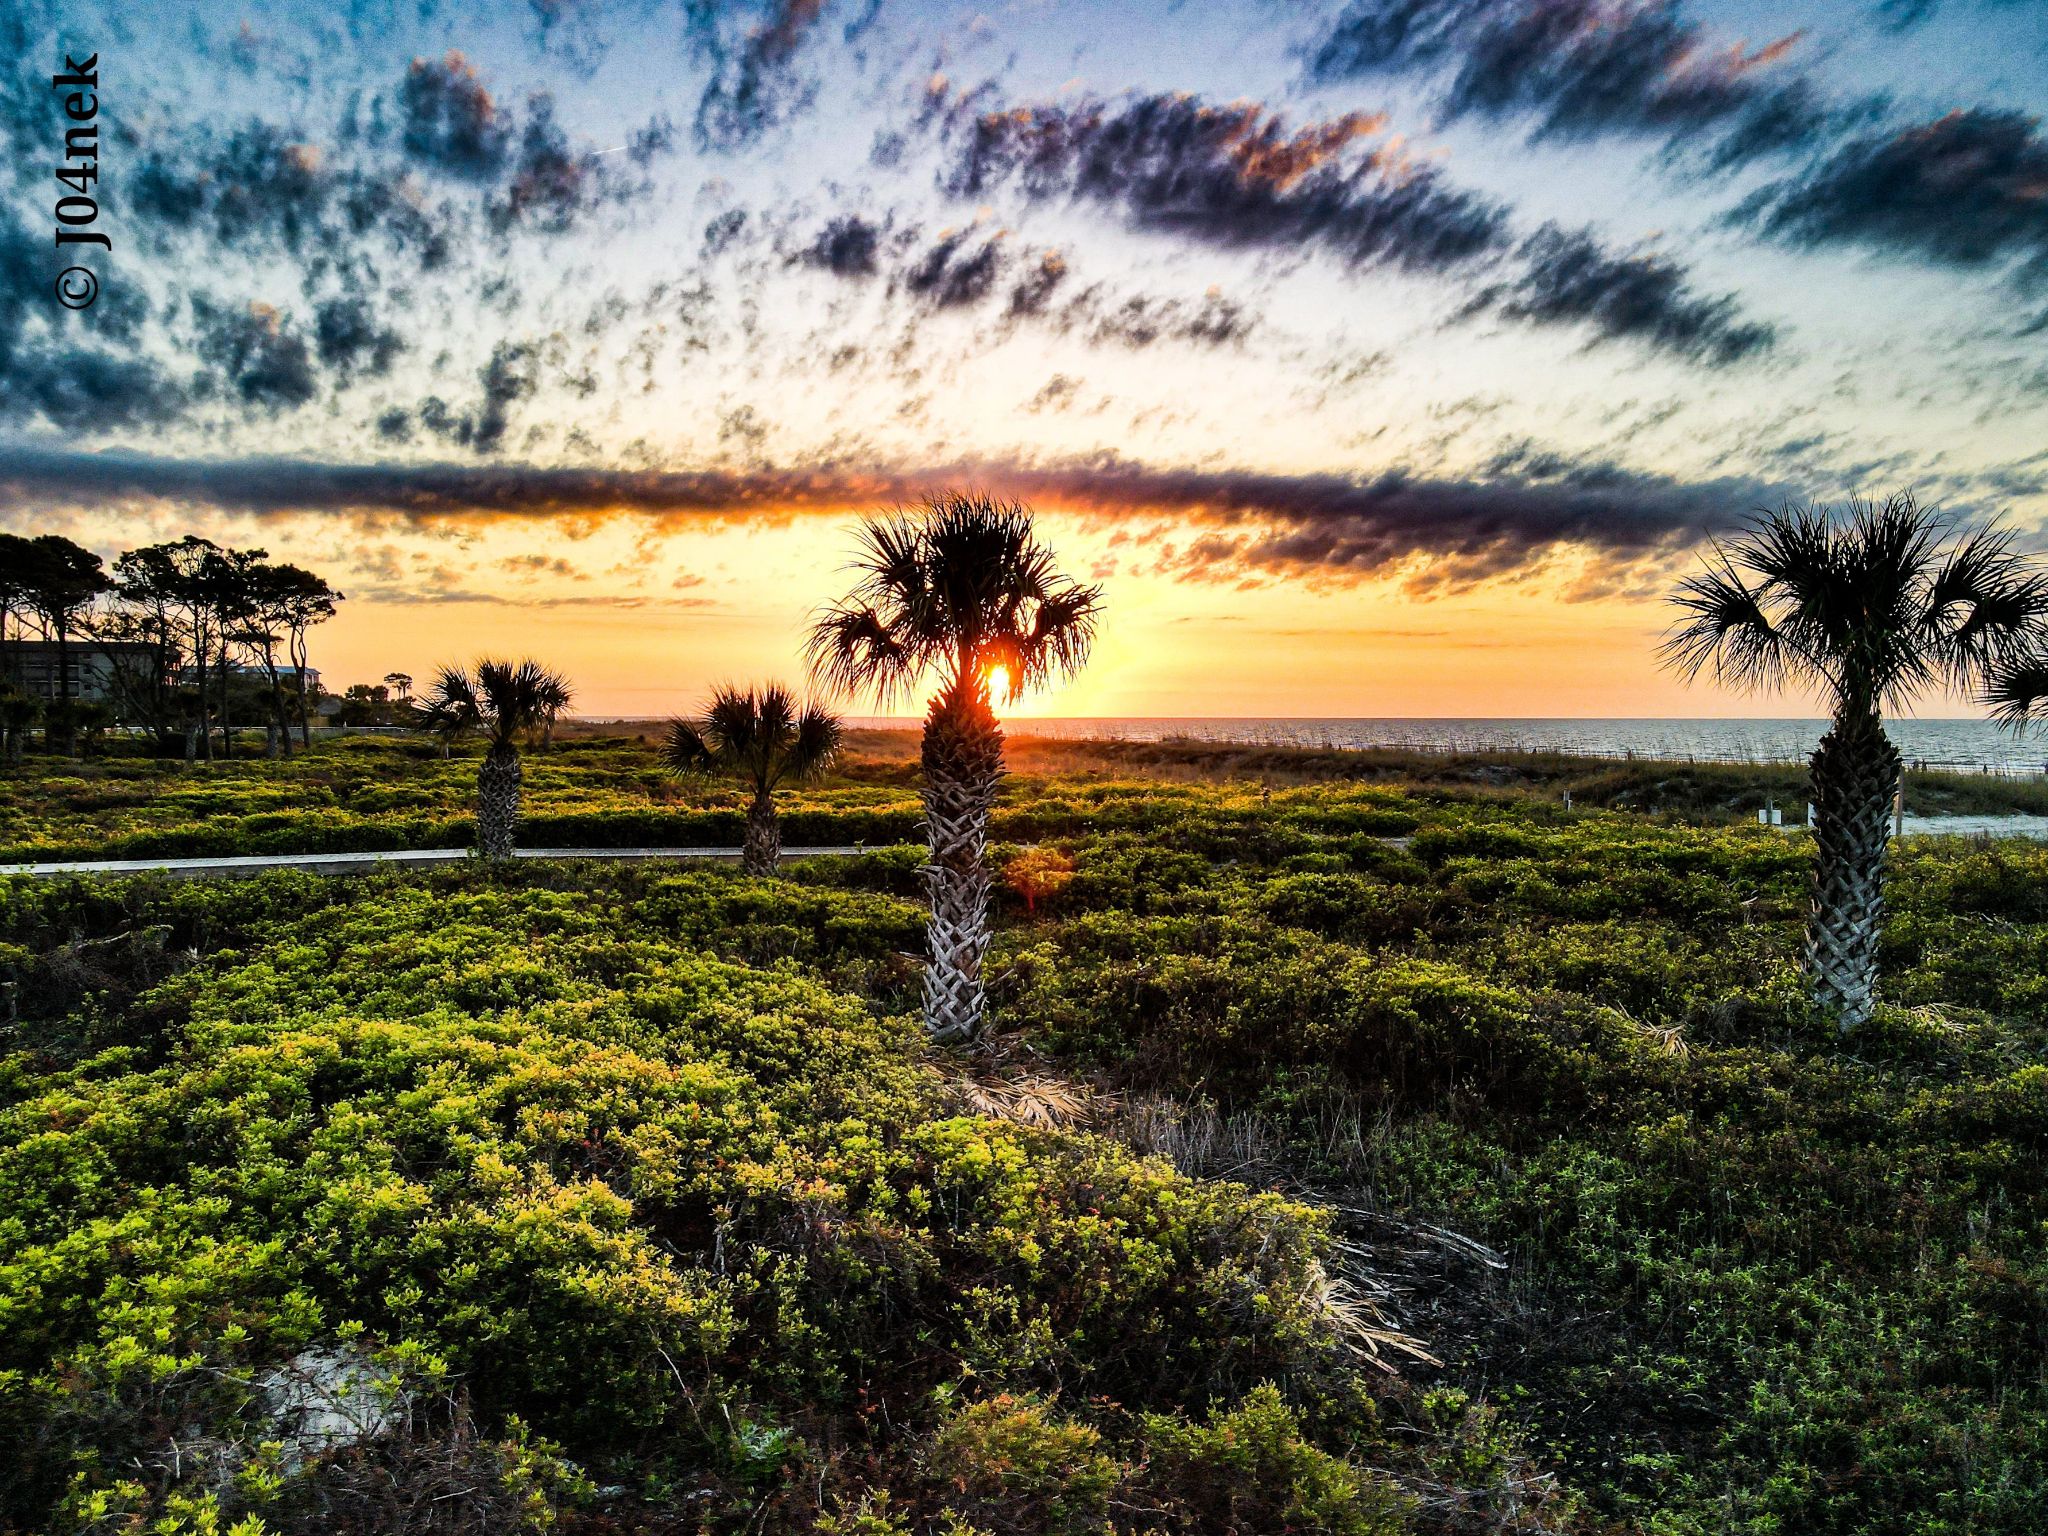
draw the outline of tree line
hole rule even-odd
[[[235,705],[241,701],[265,725],[267,754],[290,753],[294,726],[301,744],[310,743],[310,705],[306,682],[309,631],[333,616],[344,597],[323,578],[297,565],[271,561],[264,549],[235,549],[194,535],[122,552],[109,570],[98,554],[58,534],[30,537],[0,532],[0,720],[9,760],[19,759],[40,703],[27,693],[12,642],[40,640],[55,647],[56,696],[41,711],[49,748],[76,756],[82,733],[95,733],[116,719],[145,729],[162,749],[208,760],[225,753]],[[81,667],[96,652],[109,697],[106,701],[80,699]]]

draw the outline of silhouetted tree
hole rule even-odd
[[[29,541],[22,602],[57,649],[57,671],[54,703],[46,714],[46,736],[57,735],[64,753],[76,755],[78,748],[78,689],[73,659],[75,640],[94,600],[112,586],[99,555],[60,535],[41,535]]]
[[[538,730],[572,698],[569,684],[560,676],[531,659],[519,662],[480,659],[471,670],[444,666],[415,714],[419,727],[448,739],[467,731],[482,731],[489,743],[478,774],[478,847],[487,859],[504,859],[513,855],[523,773],[518,750],[520,741]]]
[[[1906,494],[1878,506],[1856,503],[1842,519],[1819,507],[1792,507],[1764,515],[1749,532],[1729,546],[1715,546],[1709,568],[1684,582],[1673,599],[1686,615],[1663,649],[1667,662],[1689,678],[1709,667],[1724,681],[1746,688],[1814,687],[1829,698],[1832,724],[1811,759],[1815,865],[1803,964],[1815,998],[1852,1031],[1868,1020],[1873,1006],[1889,807],[1900,781],[1901,759],[1882,726],[1882,711],[1903,708],[1929,688],[1945,686],[1976,693],[2013,676],[2004,665],[2048,634],[2048,587],[2034,561],[2013,551],[2008,536],[1995,528],[1960,538]]]
[[[668,768],[681,775],[722,774],[740,777],[754,791],[747,815],[742,865],[747,874],[772,876],[779,862],[780,834],[773,793],[782,783],[814,777],[824,770],[839,747],[841,732],[839,719],[817,704],[800,705],[786,688],[772,683],[758,690],[720,686],[696,718],[672,720],[663,756]]]
[[[930,901],[923,1015],[927,1031],[943,1041],[980,1034],[986,1005],[982,969],[990,939],[986,828],[1003,767],[1003,737],[992,708],[990,675],[1000,668],[1011,700],[1052,678],[1072,674],[1085,663],[1100,610],[1100,587],[1080,585],[1058,572],[1051,551],[1037,540],[1029,510],[978,495],[948,494],[913,512],[898,512],[867,523],[854,566],[860,577],[851,595],[815,621],[807,648],[814,674],[830,687],[874,697],[885,707],[930,675],[939,683],[927,709],[921,750],[922,790],[930,853],[924,872]]]

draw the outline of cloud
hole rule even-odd
[[[856,213],[829,219],[812,244],[801,251],[795,259],[805,264],[822,268],[839,277],[848,278],[872,276],[879,270],[878,258],[882,229]]]
[[[1257,316],[1213,289],[1197,301],[1143,294],[1117,294],[1099,283],[1079,292],[1064,304],[1046,312],[1050,323],[1059,331],[1077,333],[1091,343],[1141,350],[1163,340],[1213,347],[1231,346],[1244,340],[1258,325]]]
[[[1590,231],[1566,232],[1549,225],[1517,244],[1505,208],[1454,186],[1437,167],[1413,160],[1384,136],[1385,120],[1356,113],[1295,129],[1254,103],[1215,107],[1188,96],[1153,96],[1114,109],[1099,102],[982,113],[954,131],[963,138],[947,185],[957,194],[978,196],[1013,182],[1035,199],[1058,197],[1110,204],[1143,227],[1225,246],[1325,250],[1353,269],[1385,264],[1434,274],[1478,273],[1504,265],[1512,252],[1523,270],[1483,288],[1465,310],[1488,309],[1534,325],[1585,325],[1598,340],[1631,340],[1699,363],[1722,364],[1762,352],[1774,342],[1771,328],[1740,319],[1735,299],[1697,294],[1681,265],[1663,256],[1608,251]],[[1244,329],[1218,309],[1192,338],[1235,341]],[[1108,321],[1106,334],[1145,338],[1151,329],[1135,310],[1124,327]]]
[[[904,289],[934,308],[947,309],[976,304],[993,292],[1005,262],[1000,233],[976,240],[968,231],[941,234],[901,275]]]
[[[1878,0],[1874,11],[1880,24],[1889,30],[1902,33],[1916,28],[1931,19],[1937,12],[1947,9],[1939,0]],[[2024,13],[2035,9],[2036,0],[1974,0],[1977,7],[1993,11],[2018,11]]]
[[[1341,583],[1400,573],[1421,589],[1508,577],[1538,568],[1561,548],[1587,549],[1598,560],[1623,566],[1668,558],[1781,495],[1777,487],[1740,478],[1687,482],[1612,465],[1531,457],[1479,479],[1419,476],[1400,471],[1354,476],[1147,465],[1110,456],[1044,461],[965,460],[938,466],[824,464],[816,467],[633,471],[523,465],[327,464],[279,458],[207,461],[0,447],[0,508],[21,510],[127,501],[196,504],[256,515],[344,513],[370,520],[456,525],[486,520],[642,516],[668,524],[782,522],[801,516],[852,516],[964,484],[1177,541],[1161,548],[1161,565],[1182,575],[1221,580],[1300,578]]]
[[[540,347],[532,341],[499,341],[478,375],[481,393],[476,407],[459,415],[440,396],[428,396],[411,415],[399,408],[382,413],[376,424],[379,436],[388,441],[407,441],[411,438],[414,419],[429,432],[482,454],[500,448],[510,425],[512,407],[537,393]]]
[[[2015,111],[1975,109],[1953,112],[1935,121],[1852,138],[1800,176],[1785,179],[1757,194],[1746,211],[1769,234],[1799,247],[1858,246],[1897,258],[1914,258],[1954,268],[1986,268],[2008,263],[2024,283],[2048,280],[2048,147],[2036,119]]]
[[[1252,102],[1215,106],[1186,95],[1152,95],[1115,105],[1096,100],[977,113],[954,129],[960,141],[945,186],[956,195],[979,198],[1012,183],[1033,199],[1091,202],[1117,209],[1139,227],[1225,247],[1323,250],[1354,269],[1384,264],[1425,271],[1446,271],[1499,248],[1506,238],[1507,216],[1502,206],[1451,185],[1435,166],[1412,159],[1384,136],[1385,119],[1357,113],[1291,130],[1283,118]]]
[[[383,375],[406,346],[405,338],[379,321],[370,303],[359,294],[326,299],[315,308],[315,346],[320,362],[335,370],[344,384],[359,372],[370,376]]]
[[[199,358],[212,367],[231,394],[245,404],[268,413],[305,404],[317,391],[316,371],[308,344],[288,317],[269,305],[253,302],[243,306],[221,305],[202,296],[192,299]]]
[[[476,70],[459,51],[450,50],[441,61],[414,59],[398,91],[401,143],[408,154],[421,161],[478,181],[494,180],[507,162],[513,136]]]
[[[1322,83],[1406,73],[1423,74],[1442,83],[1437,112],[1445,122],[1468,117],[1529,122],[1533,137],[1572,143],[1613,135],[1715,140],[1714,159],[1727,163],[1805,147],[1835,115],[1808,78],[1787,64],[1802,35],[1792,33],[1757,47],[1715,41],[1678,0],[1360,0],[1343,12],[1309,57],[1309,76]]]
[[[183,409],[184,393],[153,360],[97,348],[40,342],[28,344],[0,362],[0,418],[25,419],[38,415],[62,431],[84,433],[108,428],[161,425]]]
[[[1062,373],[1054,373],[1023,408],[1027,413],[1036,414],[1047,411],[1060,412],[1070,408],[1083,382]]]
[[[729,151],[747,146],[809,104],[816,88],[796,75],[793,63],[801,45],[820,19],[825,0],[769,0],[761,7],[710,0],[689,0],[686,6],[699,47],[714,61],[714,75],[700,98],[695,131],[701,149]],[[742,36],[732,40],[720,22],[730,16],[741,17]]]
[[[856,280],[889,271],[889,288],[925,311],[967,310],[1000,300],[999,328],[1032,323],[1097,344],[1142,349],[1162,340],[1215,347],[1238,343],[1256,327],[1257,316],[1213,287],[1199,300],[1123,291],[1101,282],[1070,292],[1071,268],[1058,250],[1020,245],[1004,230],[979,225],[945,230],[926,241],[915,226],[897,229],[893,219],[879,224],[857,213],[832,218],[788,260]]]
[[[0,420],[29,421],[38,417],[61,430],[75,432],[163,423],[184,409],[184,391],[134,345],[147,308],[126,273],[100,266],[110,279],[89,319],[56,306],[46,283],[56,268],[48,235],[34,235],[12,214],[0,208]],[[98,333],[94,341],[79,333]]]
[[[1589,231],[1569,231],[1552,224],[1534,233],[1518,251],[1524,270],[1511,282],[1488,287],[1468,307],[1468,313],[1488,310],[1536,324],[1585,324],[1600,338],[1639,341],[1697,363],[1720,366],[1751,358],[1773,347],[1776,337],[1771,326],[1741,319],[1733,296],[1704,296],[1691,289],[1682,266],[1656,253],[1613,255]]]

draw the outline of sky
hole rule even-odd
[[[67,534],[106,554],[191,531],[317,569],[347,596],[313,654],[330,687],[492,654],[535,654],[568,672],[586,715],[667,715],[721,680],[800,679],[804,625],[843,589],[859,518],[955,486],[1025,501],[1067,570],[1104,587],[1105,620],[1086,672],[1015,707],[1018,715],[1589,716],[1811,714],[1813,700],[1747,698],[1659,670],[1669,591],[1711,540],[1766,506],[1910,491],[1967,524],[1996,517],[2048,550],[2048,10],[2036,0],[1427,0],[932,4],[909,0],[421,0],[246,6],[0,0],[0,121],[14,183],[0,219],[0,528]],[[99,56],[98,251],[52,241],[66,57]],[[68,311],[52,285],[74,260],[93,267],[98,301]]]

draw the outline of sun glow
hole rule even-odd
[[[1006,703],[1012,701],[1012,686],[1009,672],[1006,666],[998,663],[989,667],[987,673],[987,684],[991,700],[997,703]]]

